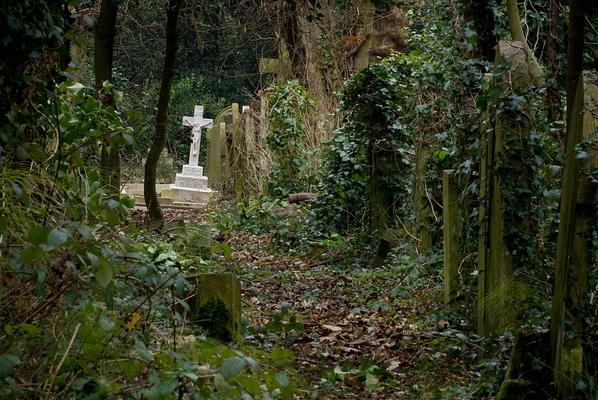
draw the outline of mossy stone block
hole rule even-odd
[[[240,283],[237,277],[231,273],[205,273],[197,275],[197,310],[213,299],[220,299],[226,305],[229,315],[227,326],[234,341],[240,342],[241,338],[241,300]]]

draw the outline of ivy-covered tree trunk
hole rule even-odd
[[[96,90],[100,93],[105,82],[112,82],[113,55],[113,48],[115,33],[116,20],[118,9],[117,1],[112,0],[102,0],[99,17],[96,23],[95,34],[94,69]],[[120,192],[120,155],[118,145],[110,142],[108,137],[102,145],[100,160],[100,164],[101,182],[111,196],[118,197]],[[114,106],[114,99],[111,92],[105,92],[101,94],[101,99],[104,104],[110,106]]]
[[[523,281],[517,281],[513,275],[515,268],[532,267],[534,249],[533,234],[530,222],[537,204],[537,197],[532,195],[532,172],[526,162],[530,153],[529,135],[533,125],[528,115],[535,114],[531,102],[525,96],[533,86],[533,69],[523,43],[501,41],[498,46],[497,57],[498,66],[504,59],[510,63],[510,69],[507,75],[495,77],[495,83],[501,88],[503,97],[518,96],[522,99],[518,109],[498,108],[495,113],[495,126],[486,140],[481,173],[482,179],[481,186],[482,204],[480,208],[481,221],[480,234],[481,239],[478,254],[478,331],[481,336],[501,332],[517,317],[518,310],[522,310],[526,300],[525,290],[519,290]]]
[[[426,181],[426,173],[429,168],[428,163],[430,155],[432,152],[432,141],[428,134],[422,133],[416,145],[416,154],[415,177],[413,204],[413,210],[415,218],[415,225],[413,231],[416,233],[418,241],[415,245],[415,252],[420,255],[427,254],[432,247],[433,243],[432,225],[433,225],[432,211]]]
[[[163,220],[162,212],[158,200],[156,190],[156,170],[159,158],[166,142],[166,126],[168,114],[168,108],[174,74],[174,69],[176,53],[178,48],[177,37],[177,23],[182,1],[183,0],[170,0],[167,12],[166,43],[165,57],[156,119],[154,138],[148,154],[145,166],[144,193],[145,202],[152,221],[161,224]]]
[[[389,226],[392,211],[393,199],[393,195],[388,187],[388,177],[394,174],[396,166],[396,155],[395,150],[390,142],[384,138],[384,128],[381,126],[375,126],[372,130],[372,135],[369,142],[369,151],[371,171],[370,172],[370,228],[383,233]]]
[[[287,54],[283,54],[284,51],[279,52],[279,57],[282,61],[283,57],[288,57],[291,67],[293,77],[297,76],[296,70],[303,65],[303,52],[302,43],[300,35],[299,22],[299,10],[301,1],[289,1],[285,0],[280,2],[280,16],[281,14],[280,24],[278,28],[280,36],[282,39],[281,49],[286,49]]]

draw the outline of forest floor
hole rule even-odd
[[[396,258],[381,268],[360,267],[347,262],[342,251],[307,255],[276,252],[271,243],[272,232],[255,234],[244,231],[232,231],[216,239],[230,246],[232,259],[213,254],[212,264],[235,273],[241,281],[243,310],[246,322],[244,346],[254,346],[268,351],[277,346],[292,350],[295,358],[291,376],[298,384],[296,395],[301,398],[340,399],[445,399],[466,397],[452,397],[457,387],[462,394],[477,373],[471,368],[481,350],[478,342],[452,326],[449,317],[442,317],[442,287],[437,273],[430,272],[428,267],[414,263],[409,257]],[[166,219],[181,224],[204,223],[210,220],[208,210],[166,210]]]

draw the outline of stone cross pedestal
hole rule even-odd
[[[172,193],[172,199],[174,204],[188,203],[197,204],[197,203],[206,204],[212,191],[208,186],[208,178],[203,175],[203,167],[199,166],[199,156],[201,140],[201,134],[202,128],[212,128],[213,119],[208,119],[203,117],[203,106],[195,106],[194,115],[193,117],[184,116],[182,125],[192,127],[192,141],[190,148],[189,163],[182,168],[182,172],[176,174],[175,184],[171,185]]]

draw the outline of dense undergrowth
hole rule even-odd
[[[133,97],[114,107],[102,103],[102,95],[118,94],[109,83],[98,93],[70,79],[72,70],[48,79],[6,110],[0,132],[0,397],[9,399],[118,398],[158,399],[383,398],[425,399],[550,398],[555,394],[546,348],[554,265],[562,152],[558,142],[562,121],[551,121],[543,108],[545,87],[504,96],[498,85],[483,78],[490,71],[495,82],[505,79],[509,65],[499,63],[492,71],[489,63],[453,50],[455,39],[444,1],[410,10],[411,24],[405,28],[407,49],[363,70],[345,83],[335,119],[342,121],[319,152],[307,152],[307,122],[318,103],[296,80],[272,88],[271,134],[267,141],[274,158],[268,198],[218,203],[217,209],[171,216],[160,233],[149,229],[130,201],[108,196],[100,185],[97,161],[100,146],[115,146],[140,154],[147,146],[157,85],[150,81]],[[498,164],[496,175],[505,186],[505,221],[524,228],[507,231],[507,239],[519,261],[512,280],[502,290],[513,292],[513,317],[504,333],[483,338],[475,334],[475,315],[481,194],[479,170],[486,136],[499,117],[531,125],[530,139],[507,143],[505,155],[518,154],[518,172],[508,163]],[[244,302],[243,343],[232,343],[216,326],[189,319],[194,288],[189,278],[206,271],[232,271],[241,279]],[[459,289],[449,305],[442,303],[442,170],[456,170],[463,237],[460,250]],[[596,226],[592,226],[592,259],[584,330],[580,334],[587,353],[583,376],[575,385],[578,398],[596,398],[597,311]],[[174,105],[180,117],[197,102],[196,91],[209,88],[202,76],[190,75],[174,85]],[[293,206],[280,199],[297,190],[318,192],[314,200]],[[170,149],[181,154],[184,136],[174,115],[168,123],[173,133]],[[385,258],[374,261],[380,242],[391,231],[393,247]],[[209,93],[201,97],[212,114],[225,102]],[[475,49],[475,34],[466,33],[463,53]],[[62,28],[45,19],[52,42]],[[216,303],[207,319],[214,322],[222,316]],[[495,315],[507,314],[497,301]],[[10,85],[2,98],[19,91]]]

